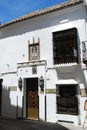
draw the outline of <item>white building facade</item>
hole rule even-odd
[[[18,118],[34,119],[49,122],[71,122],[78,125],[83,123],[85,116],[86,111],[84,109],[84,103],[87,98],[87,70],[86,61],[87,31],[87,0],[72,0],[52,7],[31,13],[0,26],[0,113],[1,117]]]

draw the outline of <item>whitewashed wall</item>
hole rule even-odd
[[[80,47],[79,50],[80,61],[82,61],[81,50],[81,42],[87,40],[86,29],[87,24],[85,19],[86,19],[85,7],[83,6],[75,6],[77,7],[73,7],[62,10],[58,12],[57,11],[53,13],[49,14],[46,14],[38,17],[32,18],[28,20],[10,25],[1,29],[0,38],[0,74],[2,79],[3,77],[3,88],[7,85],[6,90],[8,94],[8,86],[17,86],[18,84],[18,79],[21,75],[22,78],[30,77],[34,77],[31,73],[31,67],[23,68],[21,72],[21,70],[17,68],[17,63],[24,62],[28,62],[28,39],[32,44],[33,42],[33,38],[35,38],[36,43],[39,37],[40,39],[40,60],[46,60],[47,62],[47,71],[45,76],[45,68],[42,69],[42,68],[38,66],[38,71],[36,77],[40,77],[43,73],[44,78],[46,75],[48,78],[46,81],[45,87],[48,89],[51,88],[55,89],[56,88],[56,84],[55,83],[61,76],[59,72],[59,70],[55,70],[53,64],[53,49],[52,32],[63,30],[71,28],[76,27],[78,31],[78,43]],[[16,116],[16,100],[17,96],[19,96],[20,102],[19,101],[20,112],[21,114],[22,101],[21,97],[23,96],[23,92],[20,92],[18,88],[17,87],[17,91],[12,92],[10,91],[8,95],[9,99],[10,105],[6,104],[5,105],[6,98],[6,94],[3,89],[2,104],[2,115],[7,116]],[[54,94],[48,94],[46,99],[47,99],[46,105],[47,107],[47,121],[51,122],[55,122],[57,121],[59,117],[57,117],[56,112],[56,95]],[[77,83],[83,83],[84,85],[85,80],[81,75],[83,71],[81,68],[77,66],[77,68],[75,72],[70,75],[67,75],[67,77],[64,76],[66,75],[62,75],[63,78],[74,78],[79,82]],[[43,95],[39,93],[39,118],[43,120],[45,120],[44,113],[45,113],[44,108],[44,95]],[[85,99],[80,97],[80,99],[81,123],[82,123],[84,119],[83,115],[84,111],[82,107]],[[14,75],[6,74],[9,72],[15,72],[16,74]],[[14,110],[10,109],[11,105],[14,106]],[[84,77],[86,77],[87,75],[83,73]],[[13,111],[9,111],[9,110],[9,109]],[[26,71],[27,68],[27,73]],[[4,75],[1,74],[3,73]],[[7,110],[6,108],[7,105]]]

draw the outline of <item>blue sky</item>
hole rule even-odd
[[[24,15],[25,14],[29,13],[30,12],[45,8],[53,5],[67,1],[68,0],[0,0],[0,20],[1,24],[3,24],[14,19]]]

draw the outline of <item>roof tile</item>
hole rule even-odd
[[[41,15],[53,12],[53,11],[60,10],[63,8],[64,8],[78,4],[83,2],[85,0],[70,0],[65,2],[64,2],[60,4],[58,4],[54,6],[49,7],[44,9],[38,10],[27,14],[15,19],[4,24],[2,24],[1,23],[0,28],[2,28],[11,24],[24,20],[35,17]]]

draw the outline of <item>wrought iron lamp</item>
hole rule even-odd
[[[39,80],[41,90],[44,91],[44,79],[42,75]]]
[[[21,92],[22,90],[22,79],[21,76],[18,80],[18,86]]]

